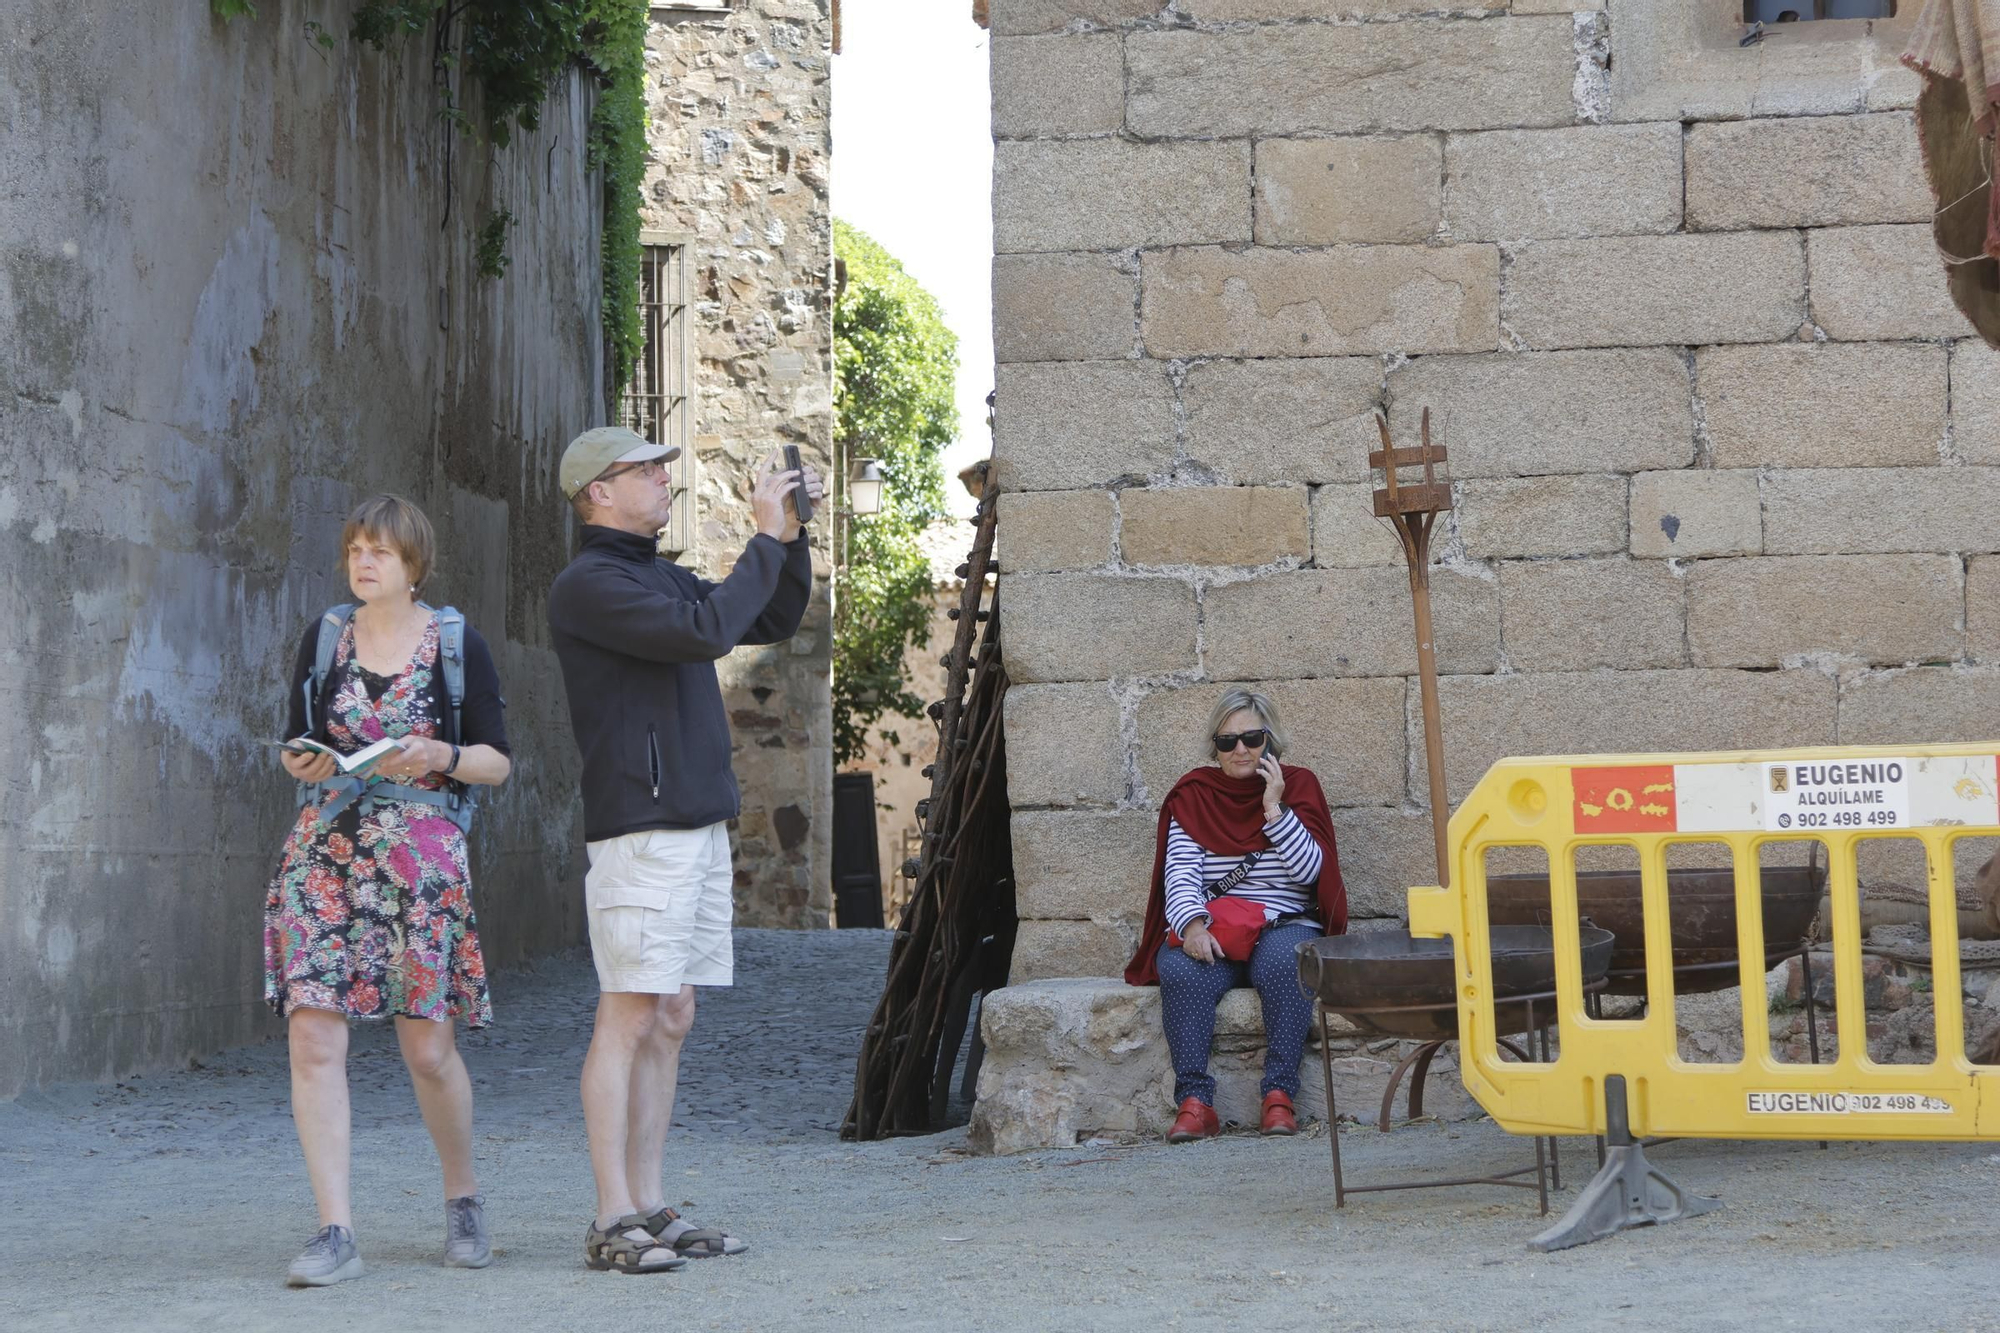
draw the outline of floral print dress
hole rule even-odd
[[[323,824],[318,803],[304,805],[285,845],[265,903],[265,998],[281,1016],[300,1008],[327,1010],[353,1018],[400,1016],[438,1020],[464,1018],[475,1028],[491,1021],[491,1005],[471,900],[465,834],[436,806],[384,797],[370,801],[365,795]],[[383,678],[354,661],[352,619],[342,633],[333,663],[327,737],[332,746],[349,754],[385,737],[434,737],[441,731],[442,693],[438,660],[438,621],[434,614],[416,651],[396,676]],[[406,785],[442,790],[446,779],[433,772]]]

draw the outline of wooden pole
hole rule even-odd
[[[1430,522],[1426,521],[1416,545],[1419,556],[1409,566],[1417,639],[1421,705],[1439,887],[1449,887],[1451,881],[1447,837],[1448,814],[1443,743],[1428,575]]]
[[[1429,578],[1430,541],[1438,514],[1452,508],[1449,481],[1439,481],[1435,466],[1445,461],[1446,450],[1432,445],[1428,407],[1422,415],[1421,449],[1394,450],[1385,417],[1378,414],[1377,423],[1383,449],[1370,457],[1371,465],[1383,468],[1385,485],[1374,496],[1376,514],[1391,521],[1400,539],[1408,567],[1417,641],[1420,693],[1438,885],[1449,887],[1448,817],[1442,731]],[[1415,463],[1423,467],[1422,485],[1402,485],[1397,467]]]

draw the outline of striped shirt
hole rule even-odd
[[[1230,895],[1263,904],[1267,921],[1286,915],[1310,912],[1323,860],[1323,851],[1292,809],[1282,808],[1277,819],[1262,826],[1270,847]],[[1181,935],[1196,916],[1206,916],[1206,885],[1217,883],[1235,870],[1245,857],[1207,852],[1175,821],[1170,819],[1165,868],[1165,912],[1173,932]]]

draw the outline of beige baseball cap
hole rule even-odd
[[[670,461],[680,456],[681,450],[678,445],[661,445],[650,442],[628,428],[616,426],[601,426],[584,432],[571,441],[565,450],[559,466],[559,484],[566,498],[573,499],[579,491],[615,464],[644,462],[656,459]]]

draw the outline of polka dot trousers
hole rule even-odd
[[[1248,964],[1227,959],[1206,964],[1190,958],[1182,949],[1162,943],[1157,958],[1164,1025],[1176,1077],[1174,1098],[1177,1105],[1191,1095],[1212,1107],[1216,1082],[1208,1071],[1217,1005],[1227,990],[1249,984],[1260,993],[1267,1044],[1260,1094],[1279,1090],[1296,1099],[1299,1087],[1299,1066],[1313,1017],[1313,1000],[1299,988],[1295,946],[1322,933],[1316,923],[1294,922],[1263,932]]]

